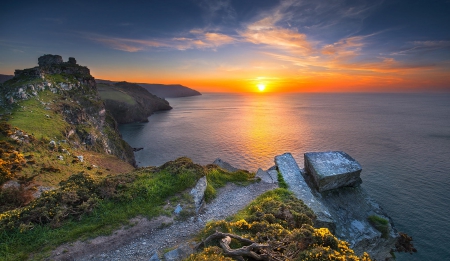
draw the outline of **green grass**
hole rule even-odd
[[[383,238],[388,238],[389,234],[389,221],[383,218],[376,215],[371,215],[373,216],[369,216],[368,219],[372,226],[374,226],[377,230],[381,232]]]
[[[251,173],[247,171],[243,170],[239,170],[235,172],[229,172],[215,166],[216,167],[209,167],[206,173],[207,181],[207,185],[205,193],[205,201],[208,202],[215,198],[217,193],[216,189],[225,186],[228,182],[232,182],[239,185],[247,185],[254,181],[255,173]]]
[[[56,113],[52,110],[46,110],[44,105],[34,98],[27,100],[21,101],[20,105],[24,107],[17,107],[14,111],[9,120],[8,123],[30,134],[37,138],[42,138],[55,139],[53,138],[63,139],[64,130],[69,127],[68,123],[64,121],[62,115]],[[47,90],[47,91],[40,92],[39,97],[42,101],[47,103],[59,98],[59,95],[54,94]]]
[[[104,85],[98,84],[98,92],[103,101],[108,99],[126,103],[130,105],[135,105],[136,103],[135,99],[131,96],[124,92],[116,89],[114,87],[110,86],[105,87]]]
[[[7,231],[2,229],[0,236],[0,260],[25,260],[29,254],[34,252],[36,260],[45,257],[46,252],[63,243],[81,239],[89,238],[110,233],[121,226],[127,224],[129,219],[140,215],[149,218],[157,216],[163,213],[163,207],[166,203],[166,199],[186,189],[194,186],[198,177],[187,172],[176,175],[167,171],[162,171],[155,173],[149,170],[141,170],[136,173],[137,177],[122,193],[120,200],[103,200],[90,214],[81,216],[81,221],[73,220],[64,223],[61,227],[54,229],[47,225],[36,225],[32,230],[28,230],[21,233],[19,228]]]
[[[285,181],[281,173],[279,172],[281,171],[278,171],[277,176],[278,184],[280,188],[288,189],[289,186],[288,185]]]

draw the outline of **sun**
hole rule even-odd
[[[257,86],[259,91],[261,92],[265,90],[266,87],[265,84],[258,84]]]

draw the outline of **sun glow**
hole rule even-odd
[[[259,91],[261,92],[265,90],[266,87],[265,84],[258,84],[257,86]]]

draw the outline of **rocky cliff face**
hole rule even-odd
[[[135,165],[134,155],[132,149],[120,136],[115,119],[106,111],[104,103],[98,95],[95,79],[91,76],[88,68],[77,64],[75,58],[69,58],[69,62],[63,62],[60,55],[45,55],[39,58],[39,66],[30,69],[16,70],[14,78],[0,85],[0,104],[6,111],[14,111],[26,101],[38,101],[45,110],[60,115],[66,124],[59,131],[61,136],[75,147],[117,156],[121,159]],[[51,96],[53,100],[49,102],[43,102],[43,96]],[[60,124],[55,121],[55,129]],[[51,116],[47,115],[50,121]]]
[[[172,108],[167,101],[152,94],[140,86],[136,84],[125,82],[119,82],[113,85],[111,84],[99,84],[99,94],[105,102],[106,108],[113,116],[119,124],[134,122],[147,122],[150,115],[157,111],[173,109]]]

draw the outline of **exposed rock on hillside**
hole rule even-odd
[[[304,170],[301,170],[290,153],[286,153],[275,157],[275,162],[279,170],[282,174],[289,187],[299,199],[302,199],[318,216],[316,222],[321,220],[320,226],[325,226],[332,229],[338,238],[348,241],[357,254],[360,255],[364,252],[368,252],[374,260],[392,260],[390,253],[394,248],[398,235],[391,220],[379,205],[372,199],[368,195],[361,187],[352,183],[342,183],[329,190],[321,193],[316,187],[314,183],[314,175],[326,169],[330,180],[334,178],[338,180],[342,180],[341,174],[337,170],[358,168],[358,178],[359,180],[360,165],[356,161],[346,154],[344,158],[342,152],[326,152],[322,153],[305,153],[305,166],[309,166]],[[385,221],[385,231],[380,231],[370,221],[371,217],[375,217]],[[336,182],[330,182],[336,184]]]
[[[41,103],[43,109],[60,116],[67,124],[58,128],[61,123],[47,115],[47,121],[54,121],[54,125],[62,139],[66,140],[78,148],[114,155],[130,163],[135,166],[134,154],[131,147],[121,138],[116,121],[106,110],[103,102],[98,95],[95,79],[90,75],[90,71],[87,67],[78,65],[73,57],[67,62],[63,62],[62,57],[58,55],[44,55],[38,59],[40,65],[33,68],[15,71],[15,77],[0,85],[0,105],[7,111],[17,111],[22,102],[28,100]],[[51,102],[44,102],[42,97],[51,98]],[[34,113],[30,111],[26,113]]]
[[[170,110],[172,108],[167,101],[156,96],[150,93],[140,86],[136,84],[125,82],[119,82],[113,85],[105,84],[98,84],[98,88],[100,96],[105,102],[106,109],[114,116],[118,123],[143,122],[147,122],[149,117],[153,112],[163,110]]]

